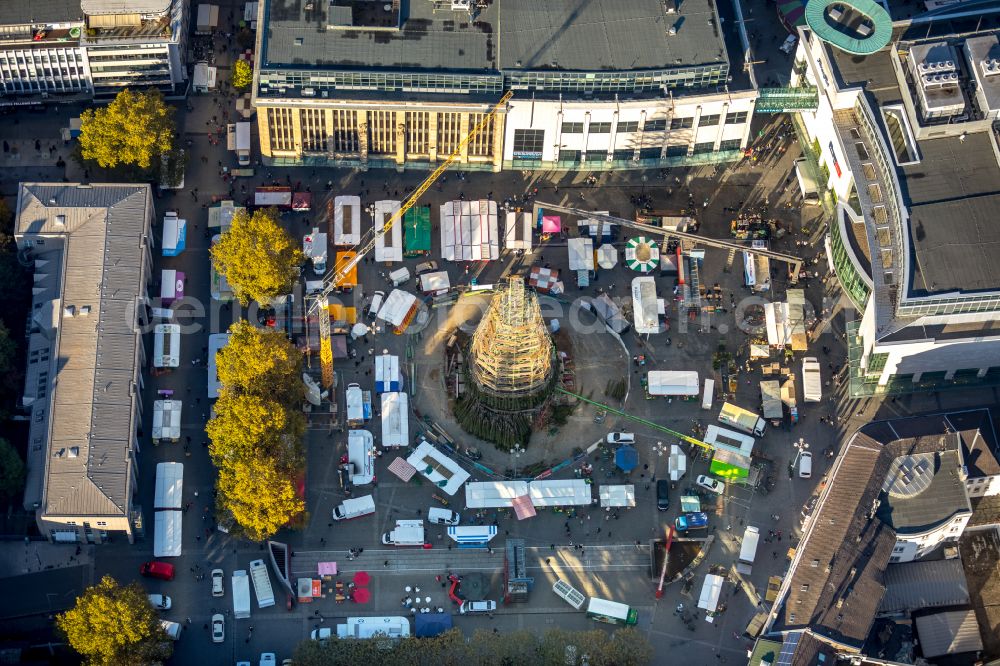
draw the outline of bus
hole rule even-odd
[[[635,625],[637,622],[637,611],[625,604],[601,599],[595,597],[591,597],[587,607],[586,613],[588,617],[597,621],[613,624]]]

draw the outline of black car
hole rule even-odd
[[[670,505],[669,495],[670,483],[666,480],[658,480],[656,483],[656,492],[657,506],[658,510],[665,511],[669,509]]]
[[[338,477],[341,489],[343,491],[347,494],[351,494],[352,490],[352,479],[354,472],[354,466],[350,463],[344,463],[338,466]]]

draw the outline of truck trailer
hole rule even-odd
[[[745,575],[752,575],[752,567],[759,541],[759,529],[754,526],[746,526],[736,567],[739,573]]]
[[[822,382],[820,369],[820,365],[817,358],[813,357],[805,357],[802,361],[803,391],[803,397],[805,402],[820,402],[822,399]]]
[[[766,430],[766,422],[759,415],[725,401],[717,419],[721,422],[748,434],[756,436],[763,436]]]
[[[232,582],[231,584],[233,597],[234,617],[237,619],[246,619],[250,617],[251,613],[249,579],[246,570],[235,570],[232,575]]]
[[[257,597],[258,605],[261,609],[275,605],[275,598],[267,570],[267,568],[263,560],[254,560],[250,562],[250,571],[255,593]]]
[[[424,547],[425,544],[423,520],[397,520],[395,528],[392,530],[383,534],[382,539],[382,544],[405,547]]]

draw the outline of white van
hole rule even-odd
[[[385,298],[385,292],[381,291],[376,291],[373,295],[372,300],[368,307],[367,311],[369,318],[375,318],[383,303]]]
[[[812,453],[808,452],[804,452],[800,454],[799,463],[799,478],[811,478],[812,460]]]
[[[183,628],[180,623],[166,620],[160,620],[161,625],[169,638],[175,641],[179,640]]]
[[[411,275],[409,270],[407,267],[403,267],[389,273],[389,279],[394,287],[398,287],[406,283],[410,279]]]
[[[157,324],[154,330],[154,346],[153,363],[154,367],[161,368],[167,367],[174,368],[179,366],[180,326],[176,324]]]
[[[715,381],[711,378],[706,378],[704,381],[704,386],[702,400],[702,409],[711,410],[713,405],[714,397],[714,387]]]
[[[376,509],[375,503],[372,495],[368,495],[361,497],[347,499],[333,509],[332,514],[333,520],[347,520],[375,513]]]
[[[460,521],[460,514],[452,510],[439,507],[431,507],[428,511],[427,519],[430,524],[453,526],[459,525]]]

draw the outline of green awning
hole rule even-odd
[[[406,255],[411,255],[429,252],[431,248],[431,233],[430,210],[423,206],[410,208],[403,216],[404,234],[404,246]]]

